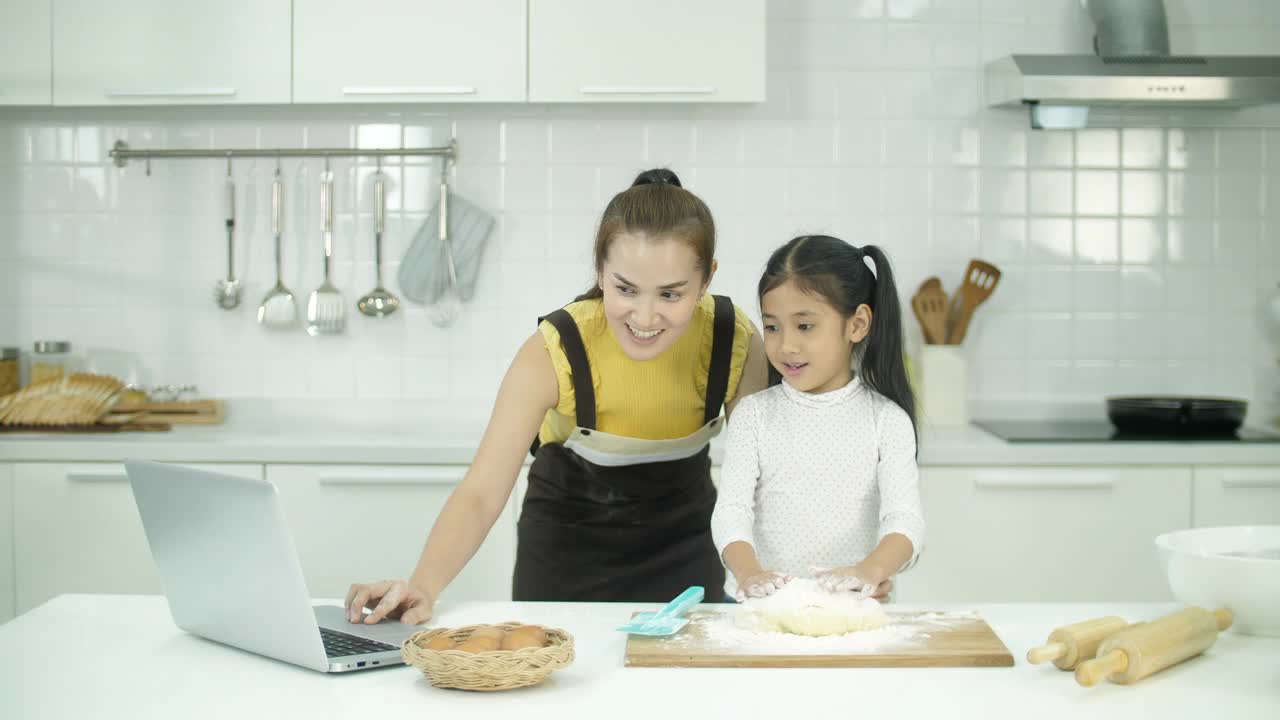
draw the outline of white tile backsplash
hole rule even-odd
[[[1022,112],[983,107],[981,63],[1009,52],[1087,52],[1092,28],[1077,0],[770,0],[767,101],[754,106],[522,105],[218,108],[0,109],[0,345],[64,336],[94,354],[98,367],[150,383],[196,383],[208,394],[230,397],[408,400],[488,406],[514,349],[533,331],[535,318],[587,288],[594,227],[606,201],[646,167],[669,166],[706,200],[718,218],[720,269],[713,287],[755,312],[753,287],[769,252],[798,232],[830,232],[860,244],[881,243],[894,258],[904,301],[924,277],[936,274],[953,289],[969,257],[990,259],[1004,270],[1002,285],[973,321],[968,346],[975,401],[1085,402],[1107,392],[1192,392],[1240,394],[1274,405],[1277,329],[1260,313],[1280,275],[1280,127],[1130,127],[1051,132],[1030,130]],[[435,327],[429,310],[407,303],[398,315],[375,321],[357,315],[353,302],[373,285],[371,190],[375,163],[368,159],[333,160],[338,180],[335,280],[349,300],[348,334],[334,339],[265,331],[254,323],[254,308],[275,278],[266,199],[274,161],[243,161],[232,166],[239,191],[238,273],[247,285],[244,306],[230,313],[213,306],[211,285],[226,270],[221,198],[224,168],[218,161],[175,160],[115,167],[103,157],[114,141],[159,148],[432,145],[452,138],[460,144],[453,189],[496,215],[474,299],[451,329]],[[1167,1],[1176,52],[1274,53],[1280,45],[1280,3],[1258,0]],[[320,282],[321,256],[317,194],[319,161],[286,160],[284,279],[301,301]],[[385,160],[388,211],[384,275],[394,291],[400,260],[434,204],[440,162],[429,157]],[[919,335],[907,311],[909,336]]]

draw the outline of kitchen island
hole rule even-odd
[[[1078,687],[1070,673],[1026,663],[1024,654],[1058,625],[1113,613],[1132,620],[1155,618],[1180,606],[1160,603],[1057,604],[1053,603],[895,606],[904,610],[978,611],[1015,656],[1013,668],[901,668],[807,669],[630,668],[623,665],[626,636],[613,630],[633,611],[657,606],[618,604],[466,602],[440,605],[436,624],[448,626],[518,620],[564,628],[575,636],[576,661],[540,686],[498,693],[474,693],[432,688],[416,670],[403,666],[339,675],[321,674],[193,637],[174,627],[164,599],[158,596],[62,595],[0,627],[0,717],[17,719],[70,718],[344,718],[680,718],[990,717],[1079,718],[1083,717],[1272,719],[1280,715],[1280,640],[1223,633],[1208,653],[1130,686]]]

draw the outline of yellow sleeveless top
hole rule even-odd
[[[706,389],[711,357],[714,323],[714,298],[705,293],[697,304],[689,326],[675,344],[659,356],[647,361],[636,361],[627,356],[608,327],[601,299],[574,302],[564,308],[573,318],[582,337],[591,370],[597,408],[597,429],[603,432],[633,438],[657,440],[682,438],[693,433],[703,425]],[[548,412],[538,435],[542,444],[566,441],[576,424],[576,407],[571,369],[556,328],[546,321],[538,324],[557,374],[559,397],[556,408]],[[735,398],[754,328],[747,314],[735,304],[735,324],[726,403]]]

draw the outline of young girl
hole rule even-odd
[[[532,438],[538,440],[519,523],[513,594],[515,600],[606,601],[668,601],[689,586],[722,587],[725,573],[708,529],[716,495],[710,477],[708,442],[722,428],[721,407],[730,413],[738,398],[764,388],[768,377],[763,345],[748,316],[726,298],[706,294],[716,269],[714,223],[708,207],[667,170],[643,172],[630,188],[614,196],[604,211],[595,240],[594,286],[574,302],[548,315],[517,353],[498,392],[493,413],[471,467],[440,513],[411,578],[353,585],[345,601],[351,622],[375,623],[387,616],[418,624],[431,618],[435,600],[478,548],[508,500]]]
[[[821,235],[797,237],[772,254],[758,287],[772,387],[740,401],[730,425],[712,529],[715,545],[730,572],[725,591],[739,600],[770,595],[794,576],[811,574],[829,591],[857,590],[881,598],[887,596],[893,575],[913,563],[922,545],[925,527],[919,498],[914,401],[904,365],[899,301],[888,261],[879,247],[854,247],[837,238]]]

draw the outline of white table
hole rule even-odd
[[[1070,673],[1025,663],[1025,652],[1060,624],[1113,613],[1133,620],[1154,618],[1176,607],[1162,604],[1035,604],[929,607],[938,610],[978,610],[1016,657],[1013,668],[775,669],[624,668],[624,635],[612,629],[642,605],[547,603],[471,603],[441,606],[437,623],[450,626],[517,619],[564,628],[575,635],[577,661],[538,687],[499,693],[470,693],[432,688],[416,670],[404,666],[339,675],[321,674],[206,641],[176,629],[161,596],[62,596],[0,627],[0,719],[67,718],[341,718],[345,720],[402,718],[519,719],[546,717],[662,720],[666,718],[837,718],[968,717],[1070,718],[1103,717],[1214,720],[1280,717],[1280,640],[1224,634],[1207,654],[1130,686],[1078,687]]]

